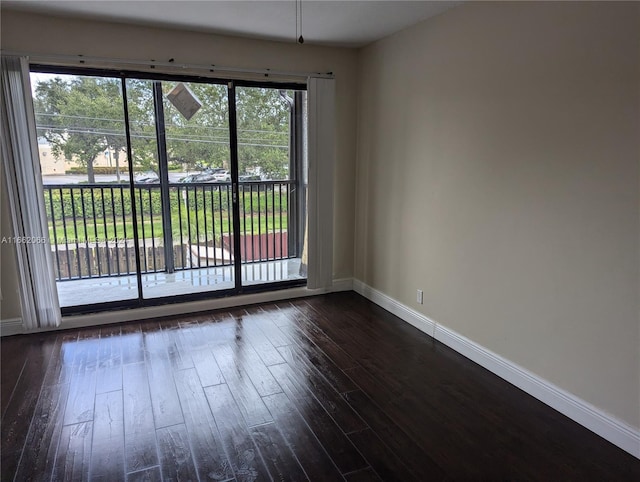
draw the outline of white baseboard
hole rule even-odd
[[[353,291],[353,278],[344,278],[340,279],[334,279],[332,285],[331,292]]]
[[[24,329],[22,324],[22,320],[19,318],[14,318],[10,319],[0,320],[0,336],[8,336],[23,333]]]
[[[436,325],[432,320],[392,298],[377,290],[365,284],[361,280],[353,279],[353,290],[390,312],[422,331],[430,336],[434,337],[434,330]]]
[[[432,337],[514,385],[634,456],[640,459],[640,430],[612,416],[574,395],[448,328],[443,326],[383,293],[367,285],[359,280],[353,279],[353,290]]]

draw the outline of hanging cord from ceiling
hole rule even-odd
[[[303,44],[304,40],[302,33],[303,15],[302,0],[295,0],[296,20],[296,38],[298,43]]]

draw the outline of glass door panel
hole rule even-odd
[[[127,103],[129,118],[134,189],[134,202],[137,219],[137,230],[140,260],[141,281],[143,296],[149,296],[149,286],[155,286],[163,279],[166,268],[165,241],[166,230],[163,220],[162,197],[160,178],[160,167],[158,149],[154,95],[154,82],[150,80],[126,79]]]
[[[161,259],[160,269],[143,278],[143,297],[152,298],[235,289],[234,253],[231,235],[233,217],[230,166],[230,142],[227,89],[226,85],[198,83],[155,81],[160,97],[156,97],[155,112],[160,122],[155,125],[159,156],[154,161],[152,172],[155,176],[148,189],[157,189],[158,218],[163,235],[155,234],[157,249],[156,259]]]
[[[236,98],[239,186],[240,252],[242,259],[242,285],[247,286],[304,279],[304,268],[301,264],[302,245],[304,236],[301,228],[305,225],[306,205],[304,178],[303,137],[305,91],[252,87],[236,87]]]
[[[138,296],[131,201],[121,79],[116,78],[31,72],[31,79],[40,159],[50,240],[54,254],[55,277],[62,309],[90,304],[136,300]]]

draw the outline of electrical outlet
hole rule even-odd
[[[418,289],[417,292],[417,303],[419,304],[423,304],[423,290]]]

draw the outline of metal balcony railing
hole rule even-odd
[[[56,277],[57,281],[136,274],[134,231],[134,206],[136,219],[141,272],[146,273],[165,271],[168,265],[178,270],[234,265],[234,245],[231,183],[169,183],[169,208],[163,212],[160,184],[135,184],[133,190],[126,184],[99,183],[95,184],[66,184],[44,185],[44,189],[50,239],[55,258]],[[239,183],[240,256],[243,263],[258,262],[298,257],[297,240],[287,234],[295,232],[296,181],[253,181]],[[164,244],[169,239],[172,245],[168,250]]]

